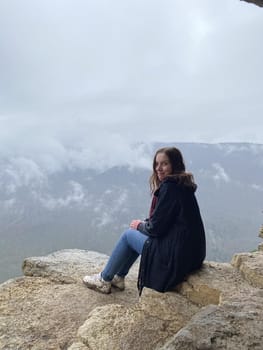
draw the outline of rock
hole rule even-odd
[[[27,278],[20,278],[0,288],[0,302],[1,300],[0,312],[1,316],[0,320],[0,348],[9,350],[26,349],[31,349],[34,345],[36,349],[66,349],[69,344],[75,336],[76,330],[85,320],[86,316],[98,301],[92,300],[85,290],[78,285],[59,285],[52,283],[49,279],[25,277]]]
[[[171,293],[161,293],[145,288],[139,299],[136,285],[138,265],[133,268],[127,279],[127,289],[123,292],[115,290],[109,295],[100,294],[86,288],[82,282],[82,275],[99,272],[109,257],[99,253],[81,250],[63,250],[44,257],[29,258],[24,261],[23,269],[26,276],[8,281],[0,285],[0,349],[9,350],[41,349],[100,350],[107,349],[170,350],[174,349],[187,350],[195,349],[228,350],[263,349],[260,341],[263,337],[263,290],[261,284],[262,272],[262,251],[235,255],[231,264],[225,263],[205,262],[203,268],[191,275]]]
[[[83,344],[84,343],[77,342],[75,343],[74,343],[67,349],[70,350],[88,350],[88,347]]]
[[[77,330],[86,320],[90,311],[97,307],[111,303],[129,306],[138,301],[138,294],[135,281],[131,277],[127,281],[127,289],[125,293],[115,291],[110,295],[99,294],[86,288],[82,282],[82,274],[98,272],[107,259],[106,255],[88,251],[70,250],[63,250],[44,257],[28,258],[23,264],[26,274],[37,277],[23,277],[7,281],[0,285],[0,349],[11,350],[22,350],[35,349],[39,350],[56,349],[66,349],[76,340]],[[135,269],[131,276],[136,275]]]
[[[108,256],[106,255],[91,251],[81,250],[67,249],[65,250],[58,251],[43,257],[32,257],[25,259],[22,265],[22,269],[25,276],[45,277],[49,277],[52,281],[62,283],[74,283],[79,281],[89,270],[89,273],[94,273],[102,269],[107,260]]]
[[[194,303],[200,305],[198,306],[203,306],[211,304],[218,304],[222,298],[227,298],[227,295],[231,294],[235,291],[237,293],[239,289],[240,279],[240,275],[230,264],[226,263],[205,262],[200,270],[191,275],[188,276],[187,280],[179,285],[176,289],[178,292]]]
[[[211,305],[204,308],[195,315],[188,324],[183,328],[168,342],[160,350],[215,350],[246,350],[250,349],[257,350],[262,350],[263,310],[262,297],[262,293],[253,293],[241,300],[237,300],[219,306]]]
[[[199,308],[177,293],[159,293],[145,288],[143,295],[138,303],[128,308],[120,305],[109,305],[96,308],[89,315],[84,325],[80,327],[78,334],[79,340],[85,344],[89,349],[96,350],[115,350],[126,349],[124,350],[142,349],[149,350],[162,345],[175,333],[188,322]]]
[[[234,302],[247,296],[254,292],[254,288],[244,281],[237,270],[229,264],[207,262],[201,270],[189,276],[186,281],[176,288],[177,292],[163,293],[158,293],[148,289],[145,289],[139,303],[130,307],[129,309],[115,305],[107,306],[97,309],[90,313],[88,319],[78,332],[79,340],[83,342],[89,349],[96,349],[96,345],[100,350],[109,349],[159,349],[175,334],[188,323],[191,324],[191,318],[194,314],[199,315],[199,311],[203,305],[216,304],[216,307],[211,310],[225,309],[228,302]],[[209,340],[203,339],[202,347],[199,348],[205,349],[205,343],[209,344]],[[227,322],[222,317],[221,324],[223,328],[227,326]],[[184,336],[185,346],[186,350],[190,341],[186,341]],[[214,319],[212,318],[211,322],[213,326]],[[202,327],[203,321],[198,325]],[[190,334],[188,330],[185,334]],[[193,339],[192,343],[196,345]]]
[[[256,287],[263,288],[263,251],[255,251],[257,252],[249,253],[243,253],[234,255],[232,259],[231,264],[237,268],[241,273],[245,280],[246,280],[252,285]]]
[[[242,0],[240,1],[245,1],[249,3],[252,3],[260,7],[263,7],[263,1],[261,0]]]

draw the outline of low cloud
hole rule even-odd
[[[37,163],[35,163],[32,159],[28,159],[23,157],[17,157],[19,158],[14,158],[2,164],[4,165],[0,172],[0,182],[2,189],[6,195],[11,195],[15,193],[17,189],[25,186],[30,188],[43,187],[47,182],[47,178]]]
[[[78,183],[70,180],[69,184],[70,188],[69,193],[62,197],[54,197],[50,194],[45,195],[37,193],[33,193],[35,198],[36,199],[40,202],[42,206],[49,210],[51,210],[69,207],[74,205],[81,205],[82,208],[86,206],[88,202],[86,195],[85,195],[81,184]]]
[[[263,186],[261,185],[255,184],[253,184],[250,186],[253,190],[263,192]]]
[[[213,163],[212,166],[215,170],[217,172],[213,175],[213,179],[218,182],[226,182],[226,183],[230,182],[230,178],[228,174],[226,172],[224,168],[218,163]]]

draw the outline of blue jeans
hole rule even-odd
[[[148,237],[139,231],[132,229],[128,229],[122,234],[113,251],[106,265],[101,274],[102,278],[106,281],[111,281],[116,273],[119,276],[124,277],[128,274],[129,270],[138,257],[142,252],[144,244]]]

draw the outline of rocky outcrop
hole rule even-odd
[[[23,269],[26,276],[10,280],[0,285],[0,349],[16,350],[29,349],[43,350],[54,349],[67,349],[77,338],[76,334],[78,329],[85,321],[92,310],[98,306],[109,304],[130,305],[137,302],[139,296],[133,281],[135,277],[133,270],[128,281],[128,288],[127,293],[117,292],[107,296],[95,293],[85,288],[81,281],[84,274],[98,271],[105,263],[108,256],[98,253],[79,250],[63,250],[47,256],[26,259],[23,264]]]
[[[240,1],[245,1],[251,3],[252,3],[258,6],[263,7],[263,1],[261,0],[242,0]]]
[[[245,279],[252,285],[256,287],[263,288],[263,253],[261,249],[260,251],[252,253],[248,253],[238,254],[233,257],[232,261],[232,265],[236,267],[239,270],[243,277]]]
[[[190,322],[175,335],[171,340],[167,342],[165,346],[160,349],[164,350],[180,350],[215,349],[225,350],[228,349],[234,350],[241,349],[246,350],[251,349],[258,350],[262,350],[262,328],[263,324],[262,317],[262,291],[258,291],[254,294],[239,300],[235,299],[220,306],[211,305],[203,309],[192,318]]]
[[[174,292],[160,293],[145,288],[140,299],[136,288],[137,265],[133,268],[127,280],[127,287],[124,292],[113,290],[110,295],[100,294],[86,288],[81,281],[83,275],[100,271],[107,259],[107,255],[81,250],[63,250],[44,257],[27,258],[22,265],[25,276],[8,281],[0,285],[0,349],[34,349],[107,350],[136,349],[191,350],[198,349],[229,350],[262,349],[263,327],[263,286],[262,279],[263,251],[259,250],[253,253],[236,254],[233,258],[231,264],[225,263],[206,262],[201,270],[188,277],[185,282],[178,286]]]

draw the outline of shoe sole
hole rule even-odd
[[[111,290],[110,290],[106,292],[96,286],[97,285],[90,284],[87,282],[83,281],[83,284],[90,289],[91,289],[95,291],[99,292],[103,294],[110,294],[111,292]]]
[[[116,285],[112,284],[112,288],[113,287],[121,291],[124,291],[125,289],[125,287],[120,287]]]

